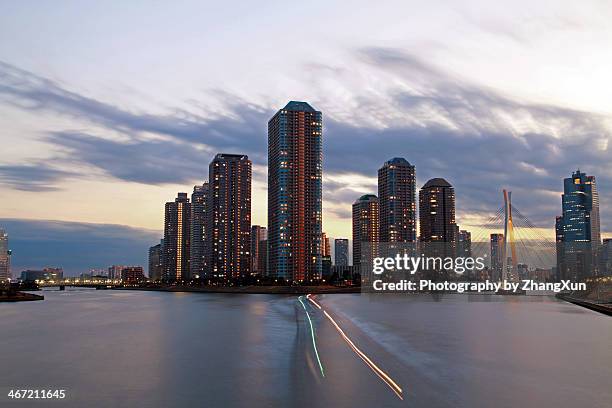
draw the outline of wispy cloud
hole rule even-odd
[[[15,189],[25,191],[42,192],[58,190],[57,183],[67,178],[76,177],[75,173],[67,171],[55,169],[44,163],[32,163],[34,164],[12,165],[0,165],[0,184],[5,184]]]

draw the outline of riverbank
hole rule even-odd
[[[556,297],[567,302],[580,306],[584,307],[591,310],[608,315],[608,316],[612,316],[612,304],[604,304],[592,302],[587,300],[574,298],[566,294],[557,294]]]
[[[115,290],[138,290],[151,291],[176,292],[222,293],[249,294],[267,294],[290,295],[319,294],[354,293],[360,293],[360,287],[350,287],[322,286],[227,286],[195,286],[173,285],[171,286],[165,286],[129,287],[131,286],[112,288]]]
[[[10,302],[31,301],[44,300],[44,296],[28,293],[22,292],[18,292],[12,295],[0,295],[0,302]]]

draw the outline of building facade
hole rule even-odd
[[[352,227],[353,265],[357,266],[361,264],[362,259],[370,261],[378,254],[379,232],[379,202],[377,196],[370,194],[362,196],[352,204]],[[366,247],[370,253],[365,254]]]
[[[454,188],[444,178],[433,178],[426,182],[419,192],[419,210],[420,232],[419,238],[423,249],[429,256],[452,257],[456,256],[456,242],[458,230],[455,220],[455,195]]]
[[[342,238],[338,238],[334,240],[334,246],[335,266],[349,266],[349,243],[348,239]]]
[[[381,243],[416,243],[416,184],[415,167],[403,158],[393,158],[385,163],[378,171],[379,226],[380,230],[379,235]]]
[[[178,193],[177,197],[174,202],[167,202],[165,207],[164,231],[162,260],[163,266],[162,280],[171,282],[178,281],[186,281],[190,280],[189,256],[190,254],[190,219],[191,211],[189,199],[186,193]]]
[[[204,278],[210,276],[210,257],[211,259],[209,232],[210,224],[209,215],[209,183],[206,182],[201,185],[195,185],[191,197],[191,213],[190,217],[191,221],[190,232],[191,232],[189,257],[190,261],[190,275],[193,279]]]
[[[267,259],[267,228],[259,225],[253,225],[251,232],[251,257],[252,255],[251,273],[263,276],[267,275],[266,271]]]
[[[249,276],[251,269],[251,238],[251,194],[252,164],[247,155],[219,153],[215,157],[209,167],[209,178],[211,222],[210,226],[211,254],[210,268],[213,277],[225,279]]]
[[[137,283],[141,282],[145,280],[144,274],[142,266],[127,266],[122,269],[121,274],[121,278],[122,282],[127,283]]]
[[[300,281],[321,278],[322,270],[322,130],[322,114],[311,107],[308,103],[292,101],[274,115],[268,123],[268,275],[292,281]]]

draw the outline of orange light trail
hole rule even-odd
[[[403,400],[402,394],[403,392],[402,388],[396,383],[381,369],[359,349],[330,315],[324,309],[323,312],[332,324],[351,348],[370,368],[377,376],[383,380],[400,399]],[[311,298],[309,293],[306,298],[322,310],[322,307]]]

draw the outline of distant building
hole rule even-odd
[[[348,239],[341,238],[337,238],[334,242],[335,252],[335,266],[349,266],[349,244]]]
[[[363,257],[365,261],[370,261],[378,255],[379,232],[379,202],[377,197],[371,194],[367,194],[362,196],[352,204],[352,225],[353,265],[360,265]],[[363,253],[366,246],[369,250],[368,254]]]
[[[121,272],[125,266],[123,265],[113,265],[108,268],[108,273],[107,275],[109,279],[116,280],[121,280]],[[98,273],[93,273],[96,274]]]
[[[251,273],[263,276],[267,275],[266,271],[267,259],[267,228],[259,225],[253,225],[251,232],[251,256],[252,258]]]
[[[306,102],[291,101],[268,121],[268,256],[269,275],[293,281],[300,281],[320,278],[322,273],[322,157],[322,113],[314,109]]]
[[[332,267],[332,262],[331,255],[326,255],[322,257],[322,278],[325,279],[329,279],[332,273],[331,271]]]
[[[21,272],[21,280],[23,281],[46,280],[44,281],[54,280],[52,281],[63,279],[63,268],[48,267],[41,270],[26,270]]]
[[[186,193],[178,193],[177,197],[174,202],[166,202],[165,207],[164,232],[162,261],[163,265],[163,272],[162,279],[166,281],[185,281],[190,279],[189,257],[190,255],[190,219],[191,209],[189,199]]]
[[[600,274],[603,275],[612,276],[612,238],[608,238],[603,240],[603,244],[601,248],[600,262],[601,264],[600,270]]]
[[[209,179],[211,220],[210,237],[212,246],[211,251],[211,272],[214,277],[227,278],[237,278],[250,275],[251,266],[251,256],[250,252],[251,244],[251,192],[252,164],[247,155],[219,153],[215,157],[209,167]]]
[[[490,245],[491,279],[495,281],[501,280],[503,269],[504,243],[504,234],[495,233],[490,235]]]
[[[151,280],[161,280],[163,273],[162,252],[163,254],[163,238],[160,243],[149,248],[148,265],[148,275]]]
[[[322,234],[322,257],[329,256],[331,257],[331,251],[330,240],[326,233],[324,231]]]
[[[416,216],[417,212],[416,205],[416,184],[415,167],[403,158],[393,158],[385,163],[378,171],[379,229],[380,241],[384,243],[416,243]]]
[[[191,223],[190,230],[191,234],[190,245],[190,274],[192,278],[203,278],[210,275],[211,248],[209,236],[210,220],[209,221],[210,209],[210,202],[209,183],[206,182],[201,185],[196,185],[191,196]]]
[[[568,279],[576,281],[581,281],[590,276],[595,276],[599,274],[599,263],[597,257],[599,253],[601,244],[599,208],[599,199],[595,177],[587,175],[578,170],[570,178],[564,178],[564,191],[562,195],[562,215],[556,218],[557,256],[557,268],[561,279]]]
[[[472,257],[471,240],[471,233],[466,230],[459,230],[457,236],[457,257]]]
[[[129,266],[123,268],[121,272],[121,278],[122,282],[127,283],[137,283],[145,280],[144,274],[142,266]]]
[[[4,229],[0,229],[0,281],[6,280],[10,280],[12,278],[10,266],[10,259],[11,253],[9,249],[8,234]]]

